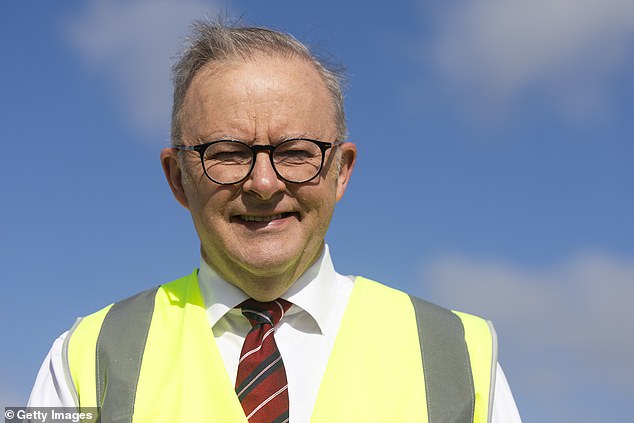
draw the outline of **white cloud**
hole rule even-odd
[[[535,395],[552,399],[551,392],[556,398],[573,394],[586,395],[589,382],[604,393],[612,393],[617,396],[634,394],[634,338],[633,334],[634,310],[634,258],[614,258],[604,253],[579,254],[567,261],[542,269],[523,268],[509,263],[458,256],[446,256],[429,261],[424,269],[422,294],[438,303],[485,316],[494,321],[501,337],[502,362],[514,364],[515,373],[511,379]]]
[[[467,90],[478,97],[479,107],[484,103],[499,110],[523,94],[537,91],[558,104],[568,114],[585,116],[609,105],[613,79],[623,74],[632,66],[631,53],[634,46],[634,3],[630,0],[469,0],[450,6],[437,23],[435,33],[432,37],[430,59],[436,67],[458,91]]]
[[[169,126],[171,99],[170,69],[173,57],[177,52],[192,20],[214,15],[214,1],[196,0],[138,0],[134,1],[110,0],[93,0],[85,3],[81,11],[66,22],[68,39],[72,47],[82,59],[109,78],[118,101],[134,126],[144,132],[155,133],[159,131],[165,132]]]

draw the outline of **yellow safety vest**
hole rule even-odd
[[[458,312],[452,312],[364,278],[357,277],[321,383],[311,421],[315,423],[358,422],[489,423],[497,358],[495,333],[489,322],[478,317]],[[101,406],[100,422],[247,422],[224,365],[208,322],[195,271],[190,275],[116,303],[77,321],[65,341],[63,351],[67,378],[78,408]]]

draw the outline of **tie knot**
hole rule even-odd
[[[268,324],[274,327],[281,319],[286,311],[291,307],[291,303],[283,299],[279,298],[269,302],[259,302],[253,299],[248,299],[237,306],[241,309],[242,313],[250,322],[253,327],[262,324]]]

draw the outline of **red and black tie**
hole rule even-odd
[[[264,303],[249,299],[239,305],[243,314],[251,322],[252,328],[246,337],[240,356],[235,389],[249,423],[287,423],[289,419],[289,407],[287,378],[282,358],[274,338],[275,327],[292,304],[287,301],[280,299]]]

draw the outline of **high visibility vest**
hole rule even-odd
[[[489,322],[473,315],[450,311],[362,277],[357,276],[321,383],[311,419],[313,423],[359,422],[490,423],[497,358],[495,333]],[[66,375],[78,408],[101,406],[100,422],[247,422],[224,365],[207,318],[196,271],[190,275],[116,303],[77,321],[65,340],[63,350]]]

